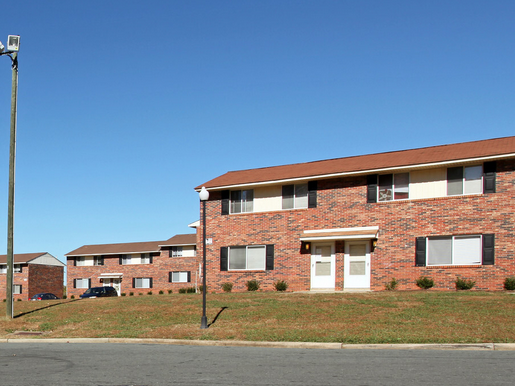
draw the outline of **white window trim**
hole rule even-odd
[[[188,271],[172,271],[171,279],[172,279],[171,283],[188,283]],[[179,279],[184,275],[186,276],[185,280],[174,280],[174,274],[179,274]]]
[[[483,246],[483,238],[481,234],[474,234],[472,235],[466,235],[444,236],[435,236],[426,238],[426,266],[436,267],[437,266],[461,266],[478,265],[482,265],[482,258],[480,258],[480,261],[476,263],[471,262],[462,264],[455,264],[454,261],[456,252],[455,251],[455,239],[474,238],[479,238],[479,252],[482,256]],[[451,262],[443,264],[429,264],[429,241],[432,239],[438,239],[436,238],[443,239],[447,238],[451,240]]]
[[[232,190],[230,191],[229,204],[229,214],[254,213],[254,199],[255,201],[254,193],[254,189],[242,189],[240,190]],[[239,199],[241,211],[236,212],[233,211],[233,204],[234,200],[232,198],[232,194],[237,191],[240,191],[242,198]],[[251,191],[252,193],[252,199],[251,201],[243,200],[243,192],[245,192],[246,191]],[[246,203],[248,202],[252,202],[252,210],[246,210]]]
[[[134,288],[137,289],[149,289],[151,288],[150,285],[151,278],[149,277],[136,277],[134,283]],[[141,280],[141,286],[138,286],[138,280]],[[148,286],[145,286],[146,285]]]
[[[449,194],[448,191],[448,184],[447,187],[447,196],[450,197],[468,196],[475,195],[482,195],[484,192],[484,174],[483,165],[471,165],[467,166],[462,166],[461,167],[463,171],[462,184],[462,188],[463,192],[460,194]],[[465,169],[469,168],[473,168],[471,167],[481,167],[481,176],[479,180],[480,184],[480,192],[475,192],[469,193],[465,192],[466,185],[465,170]],[[447,179],[446,178],[447,185],[449,180]],[[456,166],[456,167],[460,167],[461,166]]]
[[[391,173],[381,174],[377,176],[377,202],[382,202],[401,201],[405,201],[410,200],[410,191],[411,177],[411,173],[409,172],[401,172],[399,173]],[[408,198],[399,199],[395,199],[395,175],[399,175],[397,174],[408,174]],[[380,176],[384,176],[385,175],[391,175],[392,177],[392,183],[391,187],[392,195],[392,199],[390,200],[381,200],[380,197],[380,185],[379,180]]]
[[[228,271],[265,271],[266,269],[266,245],[249,245],[245,246],[237,246],[229,247],[228,250],[228,256],[227,267]],[[234,268],[230,268],[231,264],[231,249],[234,248],[242,248],[245,247],[245,263],[246,267],[248,267],[248,252],[249,248],[263,248],[263,266],[259,268]]]
[[[13,284],[13,295],[18,295],[22,294],[22,291],[23,289],[21,284]]]
[[[75,279],[75,288],[80,289],[88,289],[89,287],[89,279],[87,278],[79,278]],[[84,283],[86,284],[83,284]]]
[[[183,254],[184,250],[182,246],[174,246],[176,247],[172,247],[171,252],[172,252],[171,257],[183,257]]]

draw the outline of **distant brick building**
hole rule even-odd
[[[212,241],[207,247],[207,278],[210,291],[221,291],[222,282],[234,283],[233,291],[244,291],[247,280],[258,279],[263,290],[272,290],[275,282],[285,280],[291,290],[383,290],[386,283],[395,278],[402,290],[418,289],[415,282],[421,275],[433,278],[437,290],[454,290],[457,277],[475,280],[475,289],[501,290],[506,277],[515,276],[514,244],[515,194],[515,137],[503,138],[273,167],[229,172],[197,187],[197,192],[204,185],[208,190],[206,237]],[[197,249],[202,253],[201,239]]]
[[[196,256],[196,234],[181,234],[164,241],[90,245],[83,246],[66,254],[67,260],[67,287],[68,295],[80,296],[88,288],[100,286],[113,286],[119,294],[133,292],[134,294],[172,290],[176,293],[180,288],[195,286],[199,274]]]
[[[26,300],[38,293],[50,292],[60,298],[63,296],[64,280],[64,264],[56,258],[48,253],[42,253],[14,254],[13,296],[16,299]],[[0,299],[6,299],[7,255],[0,255]]]

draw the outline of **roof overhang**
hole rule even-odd
[[[221,186],[205,187],[209,191],[215,191],[239,188],[251,188],[270,185],[300,182],[305,182],[317,179],[325,179],[381,173],[385,173],[397,171],[404,171],[430,168],[457,165],[467,163],[483,162],[495,160],[498,160],[515,157],[515,153],[510,153],[501,155],[487,156],[460,159],[426,163],[406,165],[402,165],[382,168],[375,168],[363,170],[342,172],[340,173],[320,174],[308,176],[271,180],[256,182],[251,182],[239,184],[233,184]],[[201,188],[197,187],[195,191],[199,192]]]
[[[345,240],[360,240],[375,239],[378,237],[379,227],[375,226],[369,227],[342,228],[336,229],[310,230],[305,230],[302,234],[300,238],[301,241],[322,241]]]

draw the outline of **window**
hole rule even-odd
[[[429,237],[421,237],[416,239],[416,266],[463,265],[494,265],[494,248],[495,234],[485,234],[483,235],[443,236]]]
[[[308,185],[306,182],[305,184],[285,185],[282,189],[282,209],[287,209],[308,208]]]
[[[253,190],[239,190],[235,191],[230,191],[230,213],[244,213],[253,212]]]
[[[81,257],[76,257],[75,260],[75,265],[78,266],[85,266],[85,257],[83,256]]]
[[[144,253],[142,254],[141,255],[141,264],[150,264],[151,262],[150,254],[148,253]]]
[[[74,279],[74,288],[81,288],[86,289],[90,287],[90,279],[86,279]]]
[[[447,195],[479,194],[483,192],[483,186],[482,177],[483,171],[481,165],[477,166],[465,167],[453,167],[447,169]]]
[[[121,258],[121,265],[130,265],[132,262],[132,256],[127,254],[123,254]]]
[[[133,288],[152,288],[152,278],[133,278]]]
[[[94,266],[100,266],[104,265],[104,260],[103,256],[94,256]]]
[[[243,247],[229,247],[229,270],[265,270],[265,246],[245,246]]]
[[[22,294],[22,285],[20,285],[14,284],[13,287],[13,294]]]
[[[22,273],[22,266],[19,264],[15,264],[14,267],[14,273]]]
[[[7,272],[7,265],[0,265],[0,274],[6,274]]]
[[[378,175],[378,201],[386,201],[408,199],[409,197],[409,173],[397,173],[399,174],[394,174]]]
[[[176,247],[172,247],[171,250],[171,257],[182,257],[183,255],[183,248],[182,246],[178,246]]]
[[[170,272],[169,275],[169,282],[184,283],[190,282],[191,280],[191,275],[190,271],[183,271],[181,272]]]

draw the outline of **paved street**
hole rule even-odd
[[[454,386],[467,385],[512,385],[515,366],[515,351],[391,350],[343,350],[287,349],[247,347],[209,347],[166,345],[123,344],[25,343],[0,343],[0,370],[2,386],[73,385],[286,385],[397,385],[450,385]]]

